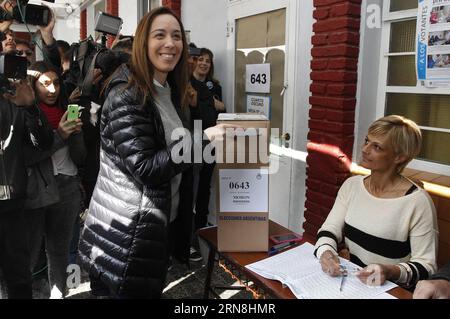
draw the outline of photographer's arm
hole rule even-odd
[[[49,150],[43,151],[39,151],[35,149],[28,149],[27,152],[25,161],[27,166],[33,165],[52,156],[56,151],[68,144],[71,157],[75,164],[78,165],[84,161],[86,153],[83,136],[81,130],[82,125],[81,120],[69,121],[67,119],[68,112],[66,111],[61,119],[57,129],[53,131],[54,142]]]
[[[30,148],[24,148],[25,160],[25,165],[30,166],[34,165],[52,156],[56,151],[60,149],[66,145],[66,143],[56,131],[52,131],[53,142],[50,148],[45,150],[34,148],[36,147]]]
[[[53,133],[44,115],[40,111],[35,102],[35,93],[28,81],[23,80],[10,84],[14,87],[15,94],[13,95],[9,93],[3,94],[4,98],[8,100],[17,106],[23,108],[26,127],[29,133],[30,139],[34,146],[42,150],[49,149],[53,143]]]
[[[53,136],[53,132],[45,116],[39,109],[36,105],[31,106],[24,107],[25,115],[25,124],[28,131],[29,135],[31,141],[34,146],[41,150],[48,150],[52,147],[54,140]]]
[[[42,39],[44,41],[45,45],[50,46],[55,42],[56,42],[53,35],[53,31],[56,22],[54,12],[49,8],[50,13],[51,11],[51,18],[48,25],[46,26],[38,26],[39,29],[41,33]]]
[[[0,32],[4,33],[5,32],[8,30],[9,30],[9,28],[12,23],[12,21],[4,21],[0,22]]]
[[[55,16],[52,10],[49,8],[52,15],[51,19],[48,25],[44,27],[39,25],[38,29],[39,28],[44,45],[43,52],[44,50],[44,61],[49,63],[57,69],[58,74],[62,74],[61,57],[55,40],[53,35],[53,31],[55,24]]]

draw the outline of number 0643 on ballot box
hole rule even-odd
[[[223,145],[216,146],[217,174],[216,199],[218,234],[218,250],[222,252],[237,252],[268,251],[269,223],[269,151],[270,121],[264,115],[246,114],[219,114],[218,124],[223,123],[234,125],[240,128],[227,134]]]

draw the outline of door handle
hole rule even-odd
[[[281,138],[282,138],[282,145],[283,143],[285,148],[289,148],[290,146],[289,147],[289,142],[291,138],[291,137],[289,133],[284,133]]]
[[[281,93],[280,91],[280,96],[283,96],[284,95],[287,88],[288,88],[288,84],[286,83],[283,87]]]

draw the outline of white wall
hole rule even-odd
[[[353,162],[358,162],[361,156],[361,149],[364,142],[365,136],[370,125],[376,118],[376,111],[379,73],[380,59],[381,33],[381,28],[368,28],[366,23],[367,13],[367,6],[371,4],[375,4],[382,8],[382,0],[364,0],[362,3],[360,41],[361,45],[358,66],[358,87],[355,120],[355,138],[353,152]]]
[[[87,28],[87,36],[88,38],[91,34],[94,38],[95,36],[95,9],[94,5],[92,5],[87,8],[86,9]]]
[[[297,9],[296,30],[291,32],[295,32],[296,50],[293,57],[289,57],[295,59],[295,77],[294,110],[294,120],[292,135],[293,136],[292,149],[307,154],[307,136],[309,129],[308,125],[310,104],[309,103],[311,78],[310,80],[311,66],[310,67],[312,43],[311,45],[311,39],[313,32],[312,28],[315,21],[312,16],[313,8],[313,0],[302,0],[302,3],[297,3]],[[296,159],[292,161],[291,190],[291,194],[290,201],[289,228],[299,233],[303,233],[303,229],[306,191],[305,183],[306,179],[306,161]]]
[[[74,42],[78,42],[80,35],[80,21],[78,13],[74,13],[67,19],[58,19],[56,23],[54,31],[54,35],[55,39],[67,41],[70,44]]]
[[[226,37],[227,15],[227,0],[184,0],[182,3],[181,14],[183,24],[186,30],[190,30],[190,36],[191,42],[195,43],[198,47],[208,47],[214,54],[215,76],[221,83],[225,98],[227,89],[226,84],[226,58],[227,44]]]
[[[119,15],[123,20],[123,22],[121,34],[126,35],[134,35],[134,33],[138,23],[138,1],[123,0],[119,0]]]

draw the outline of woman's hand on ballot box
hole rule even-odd
[[[225,124],[217,124],[216,126],[208,128],[204,131],[205,134],[210,141],[211,142],[223,141],[225,138],[227,131],[227,129],[242,129],[242,127],[237,125]]]

